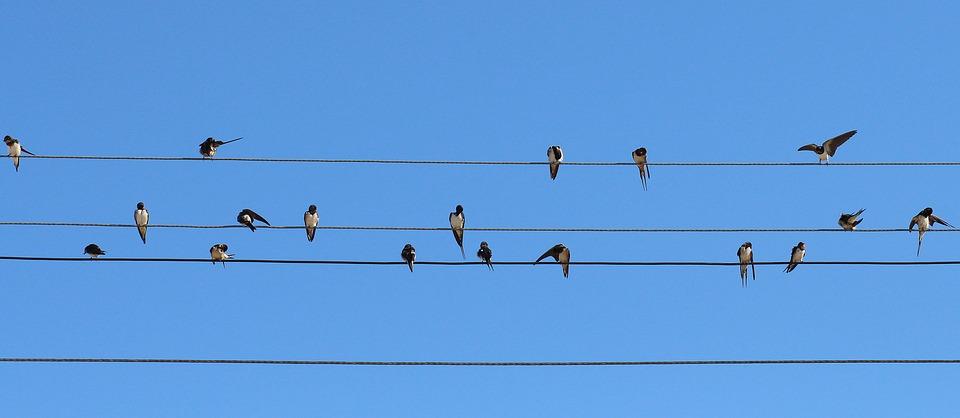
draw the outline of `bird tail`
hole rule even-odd
[[[413,260],[409,260],[407,261],[409,269],[412,273],[414,270],[414,262]]]
[[[465,260],[465,253],[464,248],[462,244],[459,245],[461,250],[463,260],[464,258]]]
[[[250,223],[244,224],[249,227],[250,230],[255,232],[256,228],[252,223]]]

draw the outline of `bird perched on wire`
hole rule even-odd
[[[841,213],[838,223],[843,230],[848,231],[854,231],[856,228],[863,220],[858,218],[864,211],[866,209],[861,209],[856,212],[852,214]]]
[[[134,213],[134,218],[137,229],[140,236],[144,244],[146,244],[147,227],[149,222],[149,213],[145,207],[144,202],[137,202],[137,208]]]
[[[316,205],[311,204],[308,209],[304,214],[304,221],[307,237],[309,242],[312,242],[314,239],[316,228],[318,225],[318,219],[319,221]]]
[[[557,244],[547,251],[536,260],[535,264],[548,257],[552,257],[556,261],[561,264],[564,277],[567,278],[569,274],[569,266],[571,255],[569,249],[562,244]]]
[[[564,158],[562,150],[560,146],[555,145],[548,148],[547,153],[549,165],[551,179],[554,180],[557,176],[560,165]]]
[[[407,243],[404,247],[401,253],[401,259],[407,263],[410,270],[412,273],[414,270],[414,264],[416,257],[416,250],[411,244]]]
[[[753,279],[756,279],[752,243],[748,242],[744,242],[738,249],[737,254],[739,261],[741,283],[743,287],[747,287],[747,282],[748,272],[747,267],[750,266],[753,272]]]
[[[492,271],[494,268],[492,262],[492,258],[493,254],[491,249],[486,241],[482,241],[480,244],[480,247],[477,253],[478,258],[480,258],[482,262],[486,263],[487,267]]]
[[[98,257],[106,254],[106,252],[101,249],[97,244],[91,243],[84,248],[84,253],[94,259]]]
[[[227,244],[221,243],[213,245],[210,249],[210,254],[212,262],[215,266],[216,261],[221,261],[221,262],[225,268],[225,260],[233,258],[236,254],[227,254],[228,248]]]
[[[217,140],[209,136],[204,142],[200,144],[200,154],[205,158],[213,158],[217,152],[217,148],[222,145],[227,144],[243,139],[242,137],[227,141],[223,141]]]
[[[18,172],[20,161],[21,153],[25,153],[31,155],[36,155],[23,148],[19,141],[9,135],[6,135],[3,140],[8,148],[8,155],[12,158],[15,169]]]
[[[645,147],[640,147],[633,151],[632,155],[635,162],[639,169],[643,190],[647,190],[647,182],[650,177],[649,167],[647,165],[647,151]]]
[[[449,213],[449,223],[455,239],[461,250],[462,256],[465,259],[465,254],[463,246],[465,219],[462,205],[457,205],[454,212]]]
[[[824,162],[828,163],[829,158],[834,156],[838,148],[858,132],[856,130],[852,130],[824,141],[821,145],[813,144],[804,145],[797,150],[800,151],[813,151],[819,156],[819,162]]]
[[[798,265],[803,262],[803,259],[805,255],[805,243],[800,241],[797,245],[792,248],[791,253],[790,259],[784,271],[788,273],[792,272]]]
[[[954,228],[949,223],[933,214],[933,208],[927,207],[912,218],[908,228],[908,232],[912,232],[914,226],[917,226],[919,235],[918,238],[918,243],[917,256],[919,256],[923,237],[926,231],[930,229],[934,224],[939,223],[947,227]]]
[[[248,227],[251,231],[255,231],[257,229],[253,224],[253,220],[259,221],[269,226],[271,225],[267,220],[255,212],[250,209],[244,208],[237,216],[237,222]]]

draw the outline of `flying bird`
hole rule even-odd
[[[563,160],[563,153],[561,147],[555,145],[548,148],[547,153],[550,171],[551,179],[554,180],[557,176],[560,165]]]
[[[318,221],[319,219],[316,205],[311,204],[308,209],[304,214],[304,221],[307,237],[309,242],[312,242],[314,239],[316,228],[318,225]]]
[[[856,212],[852,214],[841,213],[838,223],[843,230],[850,231],[854,231],[856,228],[863,220],[858,218],[864,211],[866,209],[861,209]]]
[[[270,224],[267,220],[255,212],[250,209],[244,208],[237,216],[237,222],[246,226],[252,230],[250,231],[255,231],[256,227],[253,225],[253,221],[256,220],[261,222],[269,226]]]
[[[416,257],[416,253],[415,249],[412,245],[408,243],[404,247],[401,253],[402,260],[406,262],[411,272],[413,272],[414,268],[414,264]]]
[[[486,241],[482,241],[480,244],[480,247],[477,253],[478,258],[480,258],[482,262],[486,263],[486,264],[491,271],[495,269],[494,268],[492,262],[492,257],[493,253]]]
[[[755,268],[752,245],[750,242],[745,242],[738,248],[737,254],[739,261],[741,282],[743,287],[747,287],[747,279],[748,275],[747,266],[750,265],[753,273],[754,281],[756,277],[755,272]]]
[[[244,137],[241,137],[227,141],[223,141],[217,140],[209,136],[204,142],[200,144],[200,151],[201,155],[205,158],[213,158],[215,155],[219,146],[240,140]]]
[[[805,145],[799,148],[798,151],[813,151],[819,156],[819,162],[824,162],[828,163],[828,159],[834,155],[839,147],[857,133],[857,130],[852,130],[839,135],[823,142],[822,145],[812,144]]]
[[[101,249],[97,244],[92,244],[87,245],[84,249],[84,254],[89,255],[93,259],[106,254],[106,252]]]
[[[449,218],[450,226],[456,241],[461,250],[462,256],[465,259],[465,254],[463,246],[465,219],[462,205],[457,205],[454,212],[449,213]]]
[[[940,217],[933,215],[933,208],[927,207],[911,219],[908,229],[908,232],[912,232],[914,226],[918,226],[918,243],[917,256],[919,256],[923,237],[926,231],[930,229],[934,224],[938,223],[951,228],[955,228]]]
[[[146,244],[147,226],[149,222],[149,213],[145,207],[144,202],[138,202],[137,207],[134,213],[134,219],[140,236],[144,244]]]
[[[633,151],[633,159],[637,165],[639,169],[642,185],[644,190],[647,190],[647,182],[650,177],[650,173],[649,168],[647,165],[647,151],[645,147],[640,147]]]
[[[21,152],[31,155],[35,155],[22,147],[18,140],[14,138],[7,134],[4,138],[4,142],[8,148],[8,155],[12,158],[15,169],[18,172],[20,160]]]
[[[225,262],[224,260],[233,258],[235,254],[227,254],[228,248],[227,244],[219,243],[214,245],[210,249],[210,255],[213,263],[215,266],[216,261],[221,261],[221,262],[225,268]]]
[[[562,265],[563,274],[566,279],[569,274],[570,250],[562,244],[557,244],[547,251],[536,260],[535,264],[548,257],[552,257],[553,258]]]
[[[799,264],[803,262],[803,259],[805,255],[805,243],[800,241],[797,245],[792,248],[790,259],[788,264],[784,271],[788,273],[792,272]]]

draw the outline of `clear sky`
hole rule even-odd
[[[841,148],[834,161],[960,161],[954,127],[960,105],[957,5],[950,2],[441,2],[1,2],[0,129],[39,154],[197,156],[197,145],[208,136],[246,139],[219,149],[223,157],[400,158],[541,161],[549,144],[562,144],[569,161],[629,161],[633,148],[647,146],[651,161],[816,161],[796,148],[854,128],[860,133]],[[787,277],[778,266],[758,268],[758,280],[741,289],[736,268],[618,268],[574,266],[567,281],[556,267],[419,267],[413,275],[401,267],[0,262],[0,356],[526,361],[793,358],[960,358],[956,267],[863,267],[801,266]],[[309,203],[318,205],[321,224],[444,226],[455,204],[464,205],[469,227],[835,227],[839,212],[867,208],[862,226],[902,228],[925,205],[960,225],[956,168],[845,167],[653,168],[649,191],[643,192],[635,167],[562,167],[555,182],[545,166],[484,167],[364,166],[174,162],[102,162],[30,160],[16,174],[8,160],[0,160],[0,219],[130,223],[136,202],[145,201],[155,223],[230,224],[241,207],[254,208],[274,224],[297,225]],[[956,366],[780,366],[581,368],[438,368],[0,364],[0,416],[689,416],[945,416],[957,413]],[[404,243],[413,242],[421,260],[461,260],[450,232],[320,232],[311,244],[300,230],[153,230],[144,246],[133,229],[2,228],[0,242],[4,255],[79,256],[86,243],[97,242],[114,257],[206,257],[211,244],[225,241],[240,258],[397,260]],[[916,234],[620,234],[484,233],[466,232],[468,256],[486,239],[500,261],[534,259],[558,241],[570,246],[575,260],[678,260],[733,261],[740,242],[753,241],[759,261],[784,261],[797,240],[808,243],[808,260],[915,260]],[[958,235],[935,232],[927,237],[920,260],[956,259]]]

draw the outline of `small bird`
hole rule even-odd
[[[84,254],[89,255],[93,259],[106,254],[106,252],[101,249],[97,244],[92,244],[87,245],[84,249]]]
[[[642,185],[644,190],[647,190],[647,182],[650,177],[650,173],[649,168],[647,165],[647,151],[645,147],[640,147],[633,151],[633,159],[637,165],[639,169]]]
[[[457,205],[454,212],[449,213],[449,218],[450,226],[456,241],[461,250],[462,256],[465,259],[465,254],[463,246],[465,219],[462,205]]]
[[[563,160],[563,154],[562,150],[560,146],[555,145],[548,148],[547,153],[550,171],[551,179],[554,180],[557,176],[560,165]]]
[[[787,266],[784,271],[788,273],[792,272],[798,265],[803,262],[803,259],[805,255],[805,243],[800,241],[797,245],[792,248],[791,255],[789,262]]]
[[[255,231],[257,228],[253,225],[253,221],[256,220],[262,222],[270,227],[270,223],[264,218],[250,209],[244,208],[237,216],[237,222],[246,226],[252,230],[250,231]]]
[[[233,258],[235,254],[227,254],[228,248],[227,244],[221,243],[213,245],[210,249],[210,253],[213,265],[215,265],[216,261],[221,261],[221,262],[225,268],[225,262],[224,260]]]
[[[20,160],[21,152],[31,155],[35,155],[22,147],[18,140],[14,138],[9,135],[6,135],[3,140],[8,147],[8,155],[12,158],[15,169],[18,172]]]
[[[569,264],[571,255],[569,249],[562,244],[557,244],[547,251],[536,260],[535,264],[548,257],[552,257],[553,258],[562,265],[563,273],[564,277],[567,278],[569,274]]]
[[[316,205],[311,204],[308,209],[304,214],[304,222],[306,230],[307,237],[309,242],[312,242],[314,239],[315,233],[319,218],[317,213],[317,209]]]
[[[912,232],[914,226],[917,226],[919,235],[918,242],[917,256],[919,256],[923,237],[926,231],[930,229],[934,224],[939,223],[948,227],[955,228],[940,217],[933,215],[933,208],[927,207],[911,219],[908,229],[908,232]]]
[[[492,257],[493,253],[486,241],[482,241],[480,244],[480,247],[477,253],[478,258],[485,263],[491,271],[495,269],[494,268],[492,262]]]
[[[747,286],[747,280],[748,274],[747,269],[748,263],[753,271],[753,280],[756,278],[755,272],[755,268],[752,245],[750,242],[745,242],[738,248],[737,254],[740,266],[740,275],[743,288]]]
[[[407,263],[409,268],[412,273],[414,269],[414,264],[416,257],[416,253],[415,249],[411,244],[407,243],[404,247],[401,253],[401,258]]]
[[[852,130],[839,135],[828,140],[824,141],[822,145],[811,144],[805,145],[799,148],[798,151],[802,151],[806,150],[815,152],[819,158],[819,162],[825,162],[828,164],[828,159],[833,156],[839,147],[845,142],[857,133],[857,130]]]
[[[227,141],[216,140],[212,137],[208,137],[204,142],[200,144],[200,151],[201,155],[205,158],[213,158],[215,155],[219,146],[240,140],[244,137],[241,137]]]
[[[147,227],[149,220],[149,213],[145,207],[144,202],[137,202],[137,208],[134,213],[134,219],[140,236],[144,244],[146,244]]]
[[[841,213],[838,223],[843,230],[848,231],[854,231],[856,228],[863,220],[858,218],[864,211],[866,209],[861,209],[856,212],[852,214]]]

